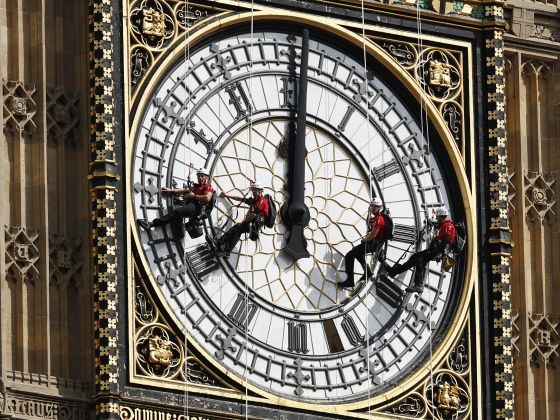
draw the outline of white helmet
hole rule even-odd
[[[204,175],[208,177],[209,175],[209,171],[205,168],[199,168],[201,169],[197,170],[197,175]]]
[[[381,207],[383,204],[380,198],[376,197],[371,200],[370,205],[375,206]]]
[[[448,211],[446,207],[444,206],[443,206],[435,209],[435,216],[437,217],[444,216],[448,216]]]
[[[251,183],[250,188],[251,189],[259,190],[263,190],[264,189],[262,183],[259,182],[259,181],[255,181]]]

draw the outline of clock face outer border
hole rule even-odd
[[[433,353],[431,362],[435,367],[447,356],[452,346],[463,330],[466,323],[470,300],[476,276],[476,268],[473,263],[476,247],[473,227],[475,223],[474,199],[469,189],[462,158],[450,132],[434,106],[428,101],[424,103],[429,117],[445,147],[446,156],[454,169],[464,207],[468,241],[462,258],[466,258],[463,287],[457,303],[456,310],[449,323],[449,328]],[[349,42],[360,48],[364,48],[362,37],[324,19],[311,19],[296,13],[287,12],[280,14],[274,14],[268,11],[232,15],[214,21],[190,36],[189,45],[196,45],[204,38],[226,28],[252,21],[264,21],[293,23],[327,31],[344,41]],[[371,398],[358,401],[340,402],[337,406],[350,410],[377,405],[397,396],[405,394],[421,383],[429,374],[430,359],[420,366],[397,386]],[[136,98],[133,104],[130,121],[134,121],[134,114],[145,109],[161,79],[184,54],[184,42],[169,52],[166,58],[159,66],[154,76],[149,79],[145,85],[139,86],[137,92],[145,92]],[[189,346],[194,346],[200,354],[205,355],[208,363],[228,377],[232,377],[242,386],[267,399],[282,402],[289,402],[290,406],[308,409],[317,409],[317,403],[304,402],[279,396],[250,383],[246,383],[242,377],[238,377],[218,362],[191,338],[188,332]],[[396,76],[405,88],[416,98],[422,94],[414,80],[381,48],[370,42],[365,43],[366,52]],[[134,141],[139,127],[132,122],[127,150],[126,173],[130,174]],[[131,199],[127,199],[127,208],[130,232],[133,244],[140,244],[140,239],[135,226]],[[166,313],[172,317],[178,331],[184,330],[183,323],[170,308],[158,288],[154,287],[159,299],[167,309]],[[143,252],[138,252],[142,265],[147,268],[149,265]],[[146,270],[152,284],[156,284],[150,270]]]

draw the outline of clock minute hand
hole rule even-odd
[[[286,223],[291,229],[290,234],[284,251],[289,255],[296,260],[301,258],[305,258],[311,256],[307,250],[307,244],[304,235],[304,228],[308,225],[310,217],[309,211],[304,201],[305,197],[304,193],[305,181],[305,159],[306,113],[307,85],[308,56],[309,52],[309,33],[308,29],[303,29],[300,72],[298,89],[298,93],[296,129],[296,136],[290,140],[289,163],[290,174],[289,185],[289,190],[290,197],[288,207],[285,212]]]

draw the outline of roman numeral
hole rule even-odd
[[[299,353],[304,353],[304,354],[309,352],[308,345],[307,331],[307,327],[305,323],[290,321],[288,323],[288,350],[292,352]]]
[[[206,148],[206,153],[209,154],[215,150],[215,143],[213,139],[207,139],[204,130],[200,129],[198,132],[195,128],[195,121],[191,121],[187,129],[187,133],[191,134],[194,138],[195,144],[199,144],[199,143],[203,144]]]
[[[281,77],[282,85],[280,92],[282,95],[283,103],[282,101],[281,107],[288,108],[294,105],[294,89],[293,82],[290,81],[289,77],[284,76]]]
[[[340,123],[337,128],[341,132],[343,132],[350,119],[351,115],[355,112],[355,108],[352,106],[348,106],[346,111]]]
[[[385,275],[378,276],[377,287],[377,295],[394,308],[398,308],[402,301],[402,294],[401,289],[397,286]]]
[[[239,327],[245,330],[248,325],[250,324],[257,310],[257,306],[253,303],[250,303],[245,295],[239,293],[228,315],[228,319],[229,318]]]
[[[406,225],[395,223],[394,226],[394,233],[393,240],[396,241],[410,243],[415,243],[417,234],[415,226]]]
[[[340,65],[340,60],[341,59],[337,58],[333,60],[335,63],[332,73],[330,76],[331,80],[333,81],[336,79],[336,75],[338,71],[338,69]]]
[[[341,326],[347,337],[349,341],[353,346],[357,346],[363,343],[364,335],[360,334],[357,326],[354,320],[350,315],[346,315],[341,322]]]
[[[250,103],[249,98],[243,88],[239,82],[235,82],[227,86],[225,90],[230,97],[229,104],[233,105],[237,113],[236,119],[238,120],[244,118],[249,114],[252,109]],[[238,94],[235,93],[237,89]]]
[[[391,159],[390,161],[372,169],[372,175],[376,180],[380,182],[385,179],[391,176],[400,172],[400,168],[398,163],[395,159]]]
[[[202,246],[197,246],[194,250],[186,252],[186,260],[193,272],[196,276],[199,281],[204,277],[219,269],[219,264],[214,258],[212,251],[205,245],[200,245]]]
[[[325,51],[321,51],[319,54],[319,61],[317,67],[316,73],[319,75],[320,75],[323,73],[322,68],[324,61],[325,55]]]

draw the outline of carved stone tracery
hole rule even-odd
[[[519,344],[518,345],[521,335],[520,327],[519,324],[520,320],[519,309],[511,309],[512,327],[512,342],[513,354],[515,357],[519,357],[521,353],[520,351]]]
[[[82,268],[83,264],[80,256],[82,244],[82,240],[78,238],[69,238],[59,235],[51,235],[49,239],[50,255],[49,254],[50,270],[50,285],[63,285],[77,288],[83,285]]]
[[[553,209],[556,202],[555,197],[555,193],[552,187],[556,180],[551,174],[546,174],[535,172],[527,172],[524,178],[525,182],[525,207],[526,217],[530,220],[537,220],[543,223],[546,221],[550,222],[556,214]]]
[[[14,133],[27,134],[33,134],[36,130],[36,124],[33,119],[36,113],[37,105],[34,98],[37,89],[36,85],[25,83],[18,81],[12,81],[2,78],[1,83],[3,102],[2,127]]]
[[[62,87],[56,88],[47,88],[47,125],[48,139],[53,141],[59,144],[64,143],[76,146],[80,135],[79,130],[80,121],[78,104],[79,102],[79,94],[76,90],[65,91]]]
[[[12,226],[14,227],[5,226],[5,242],[6,250],[5,254],[6,270],[6,279],[16,282],[18,281],[35,282],[40,276],[38,263],[40,256],[38,239],[39,235],[37,231],[28,230],[20,226]]]
[[[529,323],[529,360],[532,365],[539,366],[541,362],[544,362],[546,368],[551,368],[555,367],[555,362],[559,355],[558,346],[560,342],[560,338],[558,326],[558,317],[550,314],[529,313],[528,319]]]

